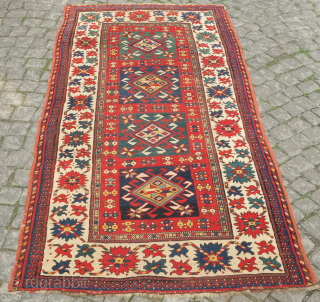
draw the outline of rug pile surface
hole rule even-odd
[[[54,61],[46,102],[39,128],[35,159],[31,175],[27,207],[20,238],[15,267],[9,289],[13,291],[53,290],[99,294],[147,293],[151,294],[217,292],[309,286],[315,284],[315,278],[304,252],[278,168],[264,134],[253,90],[240,46],[225,8],[220,6],[129,5],[103,5],[99,6],[66,6],[64,19],[55,44]]]

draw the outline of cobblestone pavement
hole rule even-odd
[[[219,2],[204,0],[154,0],[154,3],[192,3],[207,4],[222,3],[226,6],[243,48],[250,71],[265,129],[279,164],[301,234],[303,243],[318,279],[320,279],[320,133],[320,98],[319,94],[320,74],[320,0],[223,0]],[[92,296],[71,297],[63,294],[33,294],[26,293],[14,295],[7,294],[7,285],[13,265],[26,198],[29,173],[32,162],[37,124],[44,101],[52,59],[52,51],[57,30],[60,25],[62,13],[65,4],[100,3],[96,1],[41,0],[13,1],[0,0],[0,162],[0,301],[65,301],[113,301],[146,302],[150,300],[138,296],[109,298]],[[258,301],[299,302],[303,301],[314,302],[320,301],[320,293],[317,289],[296,291],[264,292],[238,296],[223,296],[216,299],[196,298],[163,298],[162,302],[173,301],[220,301],[241,302]],[[152,3],[152,0],[130,0],[131,3]],[[126,3],[126,0],[110,0],[109,3]]]

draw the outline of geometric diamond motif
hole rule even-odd
[[[177,52],[175,34],[168,34],[164,35],[157,32],[150,33],[146,33],[142,31],[137,31],[132,35],[124,32],[120,33],[120,59],[125,61],[130,60],[147,60],[168,59],[167,55],[170,54],[170,58],[175,59],[177,58]]]
[[[140,140],[142,139],[143,140],[147,143],[153,145],[153,146],[167,138],[175,134],[168,129],[164,129],[154,122],[150,122],[150,123],[145,125],[142,129],[139,129],[134,133],[131,134],[136,137]]]
[[[136,196],[141,198],[157,206],[161,206],[174,197],[182,192],[185,189],[170,181],[159,176],[155,176],[150,180],[134,191],[133,192]]]
[[[178,66],[157,65],[155,66],[149,66],[129,67],[120,67],[120,79],[119,104],[134,104],[143,103],[147,104],[156,103],[182,103],[182,97],[180,75]]]
[[[148,73],[150,74],[145,75],[142,77],[132,82],[132,84],[146,92],[150,94],[152,94],[157,91],[170,84],[172,84],[171,83],[165,80],[154,74]]]
[[[130,158],[139,157],[180,155],[190,153],[190,147],[185,112],[173,113],[166,113],[135,113],[130,116],[131,122],[127,122],[128,118],[128,114],[120,114],[119,125],[119,158]]]
[[[194,181],[191,175],[191,167],[188,165],[182,167],[178,165],[164,166],[145,167],[125,169],[120,169],[120,178],[119,183],[120,187],[119,198],[119,203],[121,215],[121,220],[125,221],[142,220],[156,220],[164,218],[184,218],[199,217],[200,214],[199,209]]]
[[[145,39],[140,40],[137,42],[130,45],[143,51],[148,53],[160,47],[161,46],[165,44],[161,43],[160,42],[153,39],[147,38],[143,38]]]

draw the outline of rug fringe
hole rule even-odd
[[[28,292],[34,294],[46,294],[63,293],[69,296],[76,297],[80,297],[90,295],[103,296],[114,297],[119,296],[129,298],[133,296],[138,296],[150,299],[150,300],[159,299],[160,295],[161,299],[165,296],[169,298],[171,297],[174,298],[181,296],[186,297],[189,299],[198,298],[200,297],[212,299],[222,297],[222,296],[231,297],[238,295],[246,294],[249,295],[253,293],[259,293],[263,291],[270,291],[270,289],[261,287],[253,290],[248,289],[244,290],[223,292],[209,292],[189,293],[185,293],[182,291],[178,291],[175,293],[170,293],[168,294],[160,292],[158,293],[140,293],[142,292],[122,293],[120,292],[116,294],[113,293],[111,294],[106,293],[102,294],[98,292],[94,291],[82,292],[71,292],[63,289],[57,290],[40,290],[34,291],[30,290],[18,291],[12,291],[7,294],[14,295],[20,293]],[[274,289],[271,291],[280,292],[284,290],[293,291],[298,291],[305,290],[312,291],[320,289],[319,285],[315,284],[315,285],[305,287],[286,287]]]
[[[138,6],[150,5],[163,6],[165,5],[170,6],[176,5],[185,6],[199,6],[199,4],[188,4],[190,3],[185,4],[181,4],[163,3],[159,4],[151,3],[135,4],[137,3],[131,3],[129,4],[122,4],[120,5],[127,6],[133,5]],[[68,6],[86,6],[90,7],[101,6],[102,4],[74,4]],[[205,4],[201,6],[209,6],[223,7],[226,11],[227,9],[226,5],[220,4]],[[115,6],[119,4],[104,4],[105,5]]]

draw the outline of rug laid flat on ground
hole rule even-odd
[[[277,165],[265,137],[249,76],[240,46],[225,8],[220,6],[110,5],[96,6],[66,6],[64,19],[55,44],[53,67],[45,106],[39,128],[35,159],[30,180],[29,193],[10,290],[56,290],[97,294],[116,293],[205,293],[255,289],[302,287],[313,285],[316,281],[303,249]]]

